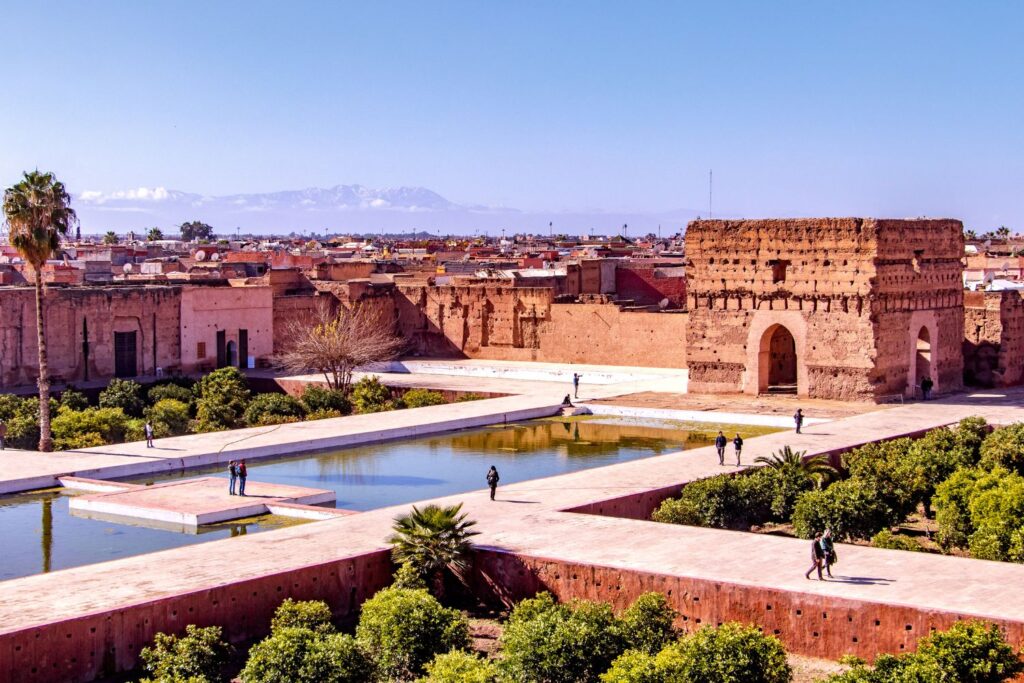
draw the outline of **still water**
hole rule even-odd
[[[487,468],[493,464],[499,469],[502,485],[707,445],[720,427],[731,435],[738,431],[746,438],[773,431],[767,428],[611,418],[552,418],[328,452],[248,462],[250,480],[336,490],[338,508],[365,510],[484,488]],[[0,580],[99,562],[168,548],[275,529],[299,523],[291,519],[267,516],[201,527],[197,535],[71,516],[68,506],[70,494],[55,490],[0,497],[0,533],[5,551],[0,556]],[[129,480],[142,483],[200,476],[218,476],[226,478],[225,468],[218,467]]]

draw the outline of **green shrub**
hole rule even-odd
[[[827,679],[827,683],[930,683],[934,682],[967,683],[996,683],[1009,680],[1024,671],[1024,664],[1019,656],[1005,640],[998,626],[975,621],[957,622],[946,632],[935,632],[920,640],[917,652],[899,656],[879,655],[873,668],[860,664],[844,674],[835,675]]]
[[[319,636],[314,640],[308,649],[302,666],[297,677],[283,680],[296,681],[307,681],[311,683],[363,683],[374,679],[374,665],[351,635],[336,633]]]
[[[403,562],[395,572],[394,574],[392,586],[396,588],[413,589],[427,589],[426,578],[412,562]]]
[[[111,380],[108,385],[99,395],[99,408],[120,408],[128,417],[140,417],[145,405],[141,395],[141,385],[132,380],[115,378]]]
[[[614,660],[609,670],[600,676],[601,683],[667,683],[663,672],[658,668],[655,655],[636,650],[629,650]]]
[[[386,679],[403,679],[421,674],[425,665],[437,655],[452,650],[466,649],[469,644],[468,622],[457,610],[445,608],[425,590],[385,588],[364,603],[356,632],[356,640],[376,664],[378,674]]]
[[[990,429],[985,419],[981,417],[969,417],[961,420],[955,430],[957,446],[961,451],[964,458],[969,461],[971,465],[977,464],[981,456],[981,447],[985,439],[990,434]]]
[[[249,393],[245,376],[235,367],[225,367],[212,372],[202,378],[195,387],[198,397],[196,404],[196,431],[205,432],[232,428],[240,425],[249,400]]]
[[[498,666],[476,654],[460,651],[453,651],[435,657],[425,668],[426,675],[420,679],[418,683],[498,683]]]
[[[970,443],[973,433],[971,425],[966,425],[962,431],[943,428],[932,430],[913,443],[908,452],[908,459],[924,477],[917,502],[924,503],[926,509],[930,507],[937,487],[957,470],[961,468],[973,466],[978,460],[976,447]]]
[[[666,595],[656,592],[649,592],[641,595],[620,617],[622,631],[626,639],[626,647],[653,655],[675,640],[678,635],[673,625],[678,613],[669,605]]]
[[[444,397],[440,392],[423,389],[413,389],[404,393],[401,398],[403,404],[408,408],[415,408],[429,406],[446,404],[447,402]]]
[[[680,681],[688,683],[730,683],[747,681],[761,683],[788,683],[792,677],[785,650],[779,640],[772,636],[765,635],[754,627],[746,627],[736,623],[727,623],[717,627],[705,627],[661,651],[655,659],[655,666],[665,677],[665,681]]]
[[[994,486],[998,479],[986,475],[979,468],[961,468],[938,486],[933,501],[938,529],[936,535],[936,539],[940,546],[947,550],[953,548],[966,548],[974,528],[971,520],[970,502],[976,488],[983,477],[987,480],[985,486]],[[995,472],[1006,473],[1002,468],[997,468]]]
[[[146,409],[146,416],[154,430],[154,435],[159,438],[166,436],[175,436],[187,433],[189,425],[189,409],[187,404],[176,399],[165,398],[158,401],[152,406]]]
[[[121,408],[100,407],[77,411],[65,410],[60,412],[52,419],[51,426],[55,449],[61,450],[77,447],[86,434],[99,435],[105,444],[124,442],[129,420]],[[94,438],[89,436],[90,441]]]
[[[989,488],[975,487],[970,502],[971,523],[974,529],[969,539],[970,556],[980,559],[1019,562],[1024,562],[1024,478],[1019,473],[1006,473],[998,479],[997,483]]]
[[[982,465],[986,468],[1001,466],[1020,473],[1024,473],[1024,423],[1019,423],[996,429],[984,439],[980,449]]]
[[[831,529],[837,542],[849,539],[868,539],[880,531],[899,521],[890,509],[884,504],[870,484],[861,479],[854,478],[833,483],[824,490],[807,492],[798,500],[792,519],[795,533],[802,538],[810,538],[826,529]]]
[[[361,379],[352,385],[351,394],[351,400],[354,412],[361,414],[387,411],[395,409],[396,405],[391,399],[390,389],[381,383],[378,376],[368,376]]]
[[[871,545],[875,547],[886,549],[910,551],[922,551],[923,549],[921,545],[913,539],[905,535],[899,534],[894,534],[888,529],[884,529],[876,534],[871,538]]]
[[[307,414],[306,419],[308,421],[312,421],[342,417],[342,413],[336,410],[316,410],[318,411],[313,411]]]
[[[318,678],[309,678],[305,676],[304,666],[309,655],[320,635],[308,629],[298,628],[282,628],[251,648],[245,666],[239,676],[243,683],[278,683],[285,680],[291,683],[320,683]]]
[[[88,401],[85,395],[70,386],[61,393],[59,401],[61,409],[70,410],[83,410],[89,407]]]
[[[271,632],[275,633],[286,628],[304,628],[319,633],[330,633],[335,630],[332,621],[332,614],[328,605],[322,601],[295,601],[288,598],[277,608],[271,623]]]
[[[522,601],[512,612],[501,637],[503,657],[499,664],[502,673],[511,681],[526,683],[541,681],[549,683],[584,683],[596,680],[625,649],[625,637],[608,604],[577,601],[568,604],[557,604],[546,592],[535,598]]]
[[[816,488],[816,479],[806,470],[794,468],[779,468],[765,467],[748,476],[757,476],[763,478],[770,492],[770,501],[769,505],[772,521],[788,521],[791,517],[797,501],[802,494]]]
[[[142,649],[140,656],[146,671],[153,676],[158,683],[175,683],[183,679],[213,683],[221,680],[220,669],[230,653],[230,648],[221,638],[222,634],[220,626],[201,628],[195,625],[188,625],[183,636],[168,635],[163,633],[156,634],[153,645]]]
[[[746,475],[720,475],[692,482],[684,487],[679,498],[665,500],[652,515],[653,521],[729,529],[748,529],[754,524],[762,523],[771,517],[771,505],[775,492],[773,487],[774,475],[765,468]]]
[[[8,447],[29,450],[37,449],[40,438],[40,430],[38,422],[38,415],[30,415],[18,414],[7,421],[8,432],[6,442]]]
[[[12,394],[0,393],[0,421],[9,422],[17,415],[21,413],[23,409],[22,405],[25,399]]]
[[[902,520],[928,497],[929,483],[927,467],[918,459],[911,457],[910,453],[913,442],[906,438],[873,443],[857,448],[843,456],[843,463],[851,478],[863,481],[896,516],[895,521]]]
[[[352,405],[345,393],[339,390],[333,390],[314,384],[306,384],[301,400],[309,413],[314,413],[326,411],[336,411],[343,416],[352,412]]]
[[[148,389],[147,396],[148,402],[153,406],[161,401],[169,399],[179,401],[187,406],[191,404],[194,397],[193,393],[189,388],[172,383],[156,384]]]
[[[486,399],[487,397],[481,394],[475,393],[469,392],[471,393],[460,394],[455,400],[455,402],[466,402]]]
[[[108,445],[109,442],[100,434],[96,432],[85,432],[69,437],[60,438],[54,441],[54,449],[58,451],[76,450],[101,446]]]
[[[272,393],[263,393],[255,396],[248,405],[244,413],[244,421],[251,426],[280,423],[285,420],[297,421],[305,417],[307,411],[304,405],[296,399],[286,394]]]

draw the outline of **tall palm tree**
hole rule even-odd
[[[164,239],[164,237],[161,229],[157,227],[153,227],[148,230],[147,236],[147,241],[159,241]]]
[[[754,462],[775,469],[798,472],[816,481],[819,488],[822,486],[823,482],[838,476],[838,470],[829,463],[827,457],[823,455],[817,455],[807,458],[805,451],[794,452],[788,445],[771,456],[762,456],[755,458]]]
[[[50,394],[44,308],[44,288],[42,270],[46,261],[56,255],[62,237],[66,237],[71,227],[77,223],[77,214],[70,207],[70,196],[63,185],[52,173],[36,171],[24,173],[22,181],[6,189],[4,193],[3,208],[9,232],[9,241],[34,272],[38,347],[39,377],[38,382],[40,414],[40,451],[50,451],[52,447],[50,424]]]
[[[461,504],[443,507],[432,504],[420,509],[413,505],[411,513],[397,517],[393,526],[394,533],[387,541],[392,544],[392,557],[397,564],[411,564],[421,575],[430,579],[436,597],[442,597],[444,592],[444,570],[451,570],[461,581],[469,569],[469,557],[472,545],[469,538],[479,533],[469,529],[477,523],[466,519],[466,513],[460,514]]]

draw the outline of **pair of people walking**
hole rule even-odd
[[[724,465],[725,451],[728,441],[723,432],[719,431],[715,440],[715,444],[718,455],[720,465]],[[733,439],[733,443],[735,451],[736,461],[736,466],[741,465],[741,453],[743,445],[743,440],[738,432]]]
[[[837,560],[831,530],[827,528],[823,534],[816,534],[812,543],[811,553],[812,565],[805,574],[805,578],[810,579],[812,572],[816,571],[819,580],[824,580],[822,574],[823,568],[829,578],[833,578],[830,569]]]
[[[229,495],[236,495],[235,491],[236,481],[239,486],[238,495],[245,496],[245,487],[247,476],[247,468],[244,459],[237,462],[233,460],[229,462]]]

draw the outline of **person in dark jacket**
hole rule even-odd
[[[821,543],[822,536],[820,533],[815,535],[812,545],[811,552],[812,565],[805,574],[805,578],[810,579],[812,572],[816,570],[819,580],[824,580],[822,574],[822,561],[823,563]]]
[[[719,465],[724,465],[724,456],[727,440],[722,431],[719,431],[715,441],[715,445],[719,460]]]
[[[244,460],[241,460],[238,465],[239,491],[239,495],[245,496],[245,488],[247,476],[247,468]]]
[[[804,416],[801,409],[799,407],[794,415],[794,420],[796,428],[796,433],[799,434],[801,433],[801,428],[804,421]]]
[[[736,466],[740,466],[741,462],[741,453],[743,445],[743,440],[739,433],[736,433],[733,442],[735,450],[736,462]]]
[[[492,465],[488,471],[486,476],[486,480],[490,491],[490,500],[495,500],[495,493],[500,478],[496,467]]]
[[[580,374],[574,372],[573,376],[574,398],[578,398],[578,392],[581,376]]]
[[[833,578],[829,567],[837,561],[833,540],[831,529],[826,529],[820,540],[822,562],[828,577]]]
[[[929,400],[932,389],[934,384],[929,376],[925,376],[921,381],[920,385],[923,399],[925,401]]]
[[[229,477],[229,495],[236,495],[235,489],[238,473],[237,465],[235,461],[231,460],[228,467]]]

